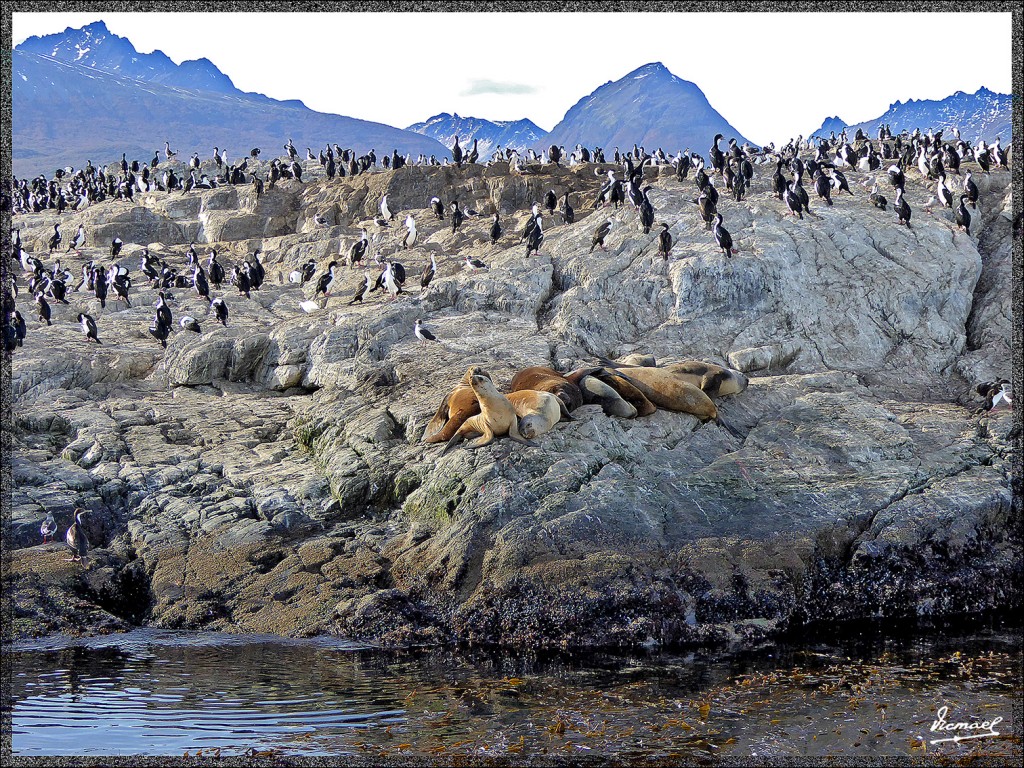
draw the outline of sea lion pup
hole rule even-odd
[[[428,424],[424,433],[423,442],[428,443],[448,442],[467,419],[481,412],[479,403],[471,385],[473,375],[480,375],[491,378],[480,366],[470,366],[458,385],[446,394],[434,416]]]
[[[577,370],[565,375],[566,379],[576,384],[581,390],[584,404],[600,404],[605,415],[626,418],[635,418],[637,414],[637,409],[620,395],[615,389],[602,381],[595,375],[601,371],[601,367],[592,367]]]
[[[551,430],[553,426],[563,419],[570,421],[574,420],[563,401],[549,392],[533,390],[518,390],[505,395],[512,404],[519,419],[518,428],[521,435],[528,440],[535,438]]]
[[[584,404],[584,397],[577,383],[571,382],[562,374],[550,368],[539,366],[532,366],[524,369],[516,373],[512,380],[509,388],[510,392],[525,390],[532,390],[553,393],[565,406],[569,413]]]
[[[737,438],[742,439],[742,435],[721,419],[714,403],[708,395],[697,386],[686,380],[682,375],[663,368],[645,367],[634,367],[622,369],[606,369],[624,378],[638,388],[651,402],[663,409],[687,413],[695,416],[702,422],[713,421]]]
[[[688,360],[666,364],[665,369],[681,375],[688,381],[697,386],[709,396],[713,398],[741,393],[746,389],[749,383],[748,377],[739,371],[727,368],[708,362],[696,360]]]
[[[512,439],[535,448],[537,444],[523,437],[519,432],[517,414],[512,404],[505,395],[499,392],[486,374],[473,374],[470,379],[472,389],[478,400],[481,412],[467,419],[447,443],[442,453],[442,457],[471,434],[481,434],[479,438],[470,443],[468,447],[479,448],[488,445],[498,436],[507,435]]]

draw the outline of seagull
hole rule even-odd
[[[467,254],[465,258],[465,266],[469,267],[471,270],[480,269],[487,269],[487,265],[480,260]]]
[[[421,318],[415,321],[415,334],[421,342],[433,342],[440,343],[440,341],[434,336],[432,332],[423,326]]]
[[[40,528],[40,532],[43,538],[43,543],[46,544],[53,540],[53,535],[57,529],[57,525],[52,513],[48,512]]]

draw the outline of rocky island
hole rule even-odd
[[[770,189],[774,163],[758,164],[747,195],[737,203],[718,179],[721,212],[736,252],[726,255],[700,217],[693,174],[680,181],[671,163],[643,168],[658,225],[645,235],[634,206],[594,206],[609,164],[531,165],[521,169],[479,164],[405,167],[327,179],[317,161],[306,161],[302,180],[284,179],[260,193],[250,184],[145,192],[72,210],[17,214],[11,224],[24,249],[50,268],[57,256],[78,282],[84,263],[122,264],[132,275],[131,304],[69,290],[66,305],[51,300],[52,326],[40,321],[19,264],[17,307],[28,323],[25,343],[3,358],[10,377],[11,518],[4,534],[15,635],[115,631],[139,625],[295,636],[334,634],[386,645],[461,643],[532,647],[634,646],[707,642],[756,643],[806,624],[865,618],[938,617],[1020,609],[1020,503],[1011,490],[1012,409],[984,410],[977,383],[1011,377],[1011,172],[972,169],[980,194],[968,235],[932,197],[936,183],[906,169],[911,227],[868,202],[873,180],[893,199],[884,171],[846,171],[853,193],[834,194],[832,207],[811,195],[810,213],[796,219]],[[750,384],[743,392],[714,399],[724,426],[666,409],[632,419],[606,415],[600,404],[584,404],[529,446],[503,438],[477,450],[423,442],[426,425],[469,366],[480,366],[503,393],[521,369],[539,365],[566,372],[639,353],[657,363],[701,359],[744,372]],[[212,249],[228,272],[258,251],[266,281],[247,298],[228,282],[213,291],[230,309],[224,325],[190,284],[163,291],[174,320],[165,348],[150,332],[159,291],[138,270],[144,250],[182,272],[191,242],[204,266]],[[345,259],[365,229],[371,285],[381,257],[401,261],[409,276],[400,295],[378,290],[351,304],[365,272]],[[550,190],[576,210],[572,224],[544,209],[541,253],[527,254],[522,228]],[[86,565],[71,561],[62,539],[78,507],[92,548]],[[430,208],[433,197],[473,212],[456,232]],[[46,513],[58,521],[57,543],[39,544]],[[314,294],[331,261],[338,262],[329,297]],[[95,317],[100,344],[88,342],[76,318]],[[662,221],[675,241],[667,259],[657,252]],[[419,318],[441,343],[423,343],[413,333]],[[594,248],[593,231],[610,218],[604,249]],[[437,274],[422,290],[419,273],[434,257]],[[403,247],[409,215],[418,231],[414,246]],[[80,223],[86,234],[84,247],[67,249]],[[56,223],[64,235],[58,250],[47,250]],[[291,282],[312,259],[314,279]],[[200,323],[199,333],[178,326],[186,314]],[[491,243],[494,212],[504,233]],[[249,162],[265,180],[268,162]]]

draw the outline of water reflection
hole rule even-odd
[[[1019,633],[999,630],[982,635],[897,638],[875,635],[866,642],[808,642],[734,656],[712,651],[638,656],[456,653],[448,649],[384,652],[329,640],[303,642],[210,635],[140,632],[79,643],[54,641],[16,647],[13,657],[13,749],[18,755],[220,753],[328,754],[372,756],[502,756],[541,762],[589,755],[621,759],[694,759],[720,755],[739,757],[1020,755],[1020,741],[1011,709],[1021,695]],[[951,720],[1002,716],[1001,737],[932,746],[929,728],[940,706],[948,706]]]

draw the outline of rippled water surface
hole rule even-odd
[[[739,656],[712,651],[685,654],[540,656],[437,651],[382,652],[335,641],[307,641],[146,631],[91,640],[51,640],[15,646],[13,656],[13,748],[15,755],[224,754],[404,756],[494,756],[539,763],[588,755],[627,761],[757,756],[892,755],[940,756],[999,755],[1019,761],[1022,747],[1012,705],[1022,697],[1020,630],[999,630],[966,636],[932,635],[924,639],[871,638],[839,643],[808,642],[802,649],[781,646]],[[943,705],[947,722],[994,720],[997,735],[956,742],[930,743],[944,735],[930,729]]]

